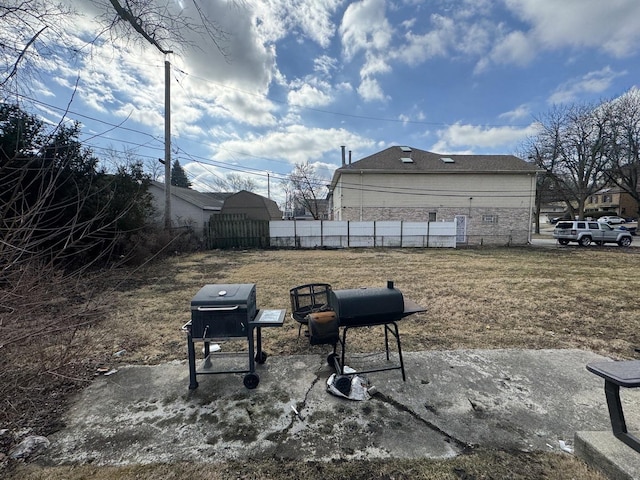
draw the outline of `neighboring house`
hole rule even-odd
[[[618,215],[624,218],[638,218],[638,203],[630,194],[617,187],[611,188],[604,188],[587,198],[585,202],[585,217],[588,213],[599,212],[614,212]]]
[[[529,241],[535,200],[537,170],[535,166],[511,155],[444,155],[407,147],[394,146],[355,162],[343,165],[334,172],[330,188],[330,213],[333,220],[369,221],[373,220],[440,221],[456,221],[458,228],[457,242],[461,244],[524,244]]]
[[[261,220],[282,219],[282,215],[274,201],[248,191],[242,191],[235,193],[224,192],[220,193],[212,192],[199,192],[193,189],[171,186],[171,210],[172,226],[177,227],[187,226],[193,229],[198,235],[202,235],[204,227],[210,220],[211,215],[225,213],[246,214],[247,218]],[[165,184],[152,180],[150,187],[150,191],[153,196],[157,217],[155,220],[159,223],[163,223],[165,200]]]
[[[314,214],[307,206],[303,205],[299,201],[295,201],[295,206],[292,214],[287,217],[288,219],[303,220],[325,220],[329,219],[329,203],[327,199],[323,198],[323,199],[310,200],[311,205],[313,205],[317,218],[314,218]]]
[[[202,234],[205,223],[209,221],[210,216],[221,212],[224,202],[233,193],[205,193],[187,188],[171,186],[171,218],[173,227],[182,227],[187,226],[192,228],[198,235]],[[150,191],[153,196],[155,209],[157,214],[156,222],[162,223],[164,218],[165,196],[165,184],[156,181],[152,181],[150,187]]]
[[[221,212],[223,214],[245,214],[248,219],[257,220],[282,220],[283,215],[275,201],[249,191],[243,190],[227,197],[224,202]]]

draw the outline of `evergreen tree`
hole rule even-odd
[[[171,185],[174,186],[186,188],[191,188],[191,183],[188,179],[186,174],[184,170],[177,159],[172,163],[171,174]]]
[[[106,173],[91,150],[83,146],[79,140],[80,124],[58,125],[50,133],[43,122],[14,105],[0,104],[0,239],[0,265],[10,266],[19,272],[22,263],[32,260],[43,264],[51,262],[65,266],[109,260],[117,250],[119,256],[128,238],[145,227],[146,220],[152,208],[151,197],[148,191],[148,179],[139,163],[119,168],[115,174]]]

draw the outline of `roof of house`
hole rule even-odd
[[[379,152],[337,169],[334,173],[332,184],[333,186],[341,174],[360,173],[389,173],[393,174],[416,173],[534,173],[539,169],[534,165],[512,155],[459,155],[441,154],[403,146],[393,146]]]
[[[245,198],[249,197],[253,198],[256,203],[262,205],[272,219],[282,219],[282,213],[279,208],[276,202],[268,198],[255,193],[244,190],[242,190],[231,195],[240,198]]]
[[[171,191],[173,195],[204,210],[220,210],[222,207],[226,198],[234,194],[230,192],[200,192],[187,188],[172,186]],[[152,185],[163,190],[165,186],[163,182],[151,181]]]

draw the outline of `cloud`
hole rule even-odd
[[[531,115],[531,111],[528,105],[523,104],[508,112],[505,112],[499,115],[499,118],[503,118],[512,121],[516,121],[523,118],[527,117]]]
[[[548,99],[548,103],[552,104],[569,103],[576,100],[583,94],[595,94],[603,92],[611,86],[615,78],[626,75],[627,71],[615,72],[608,66],[600,70],[589,72],[581,77],[572,79],[560,85]]]
[[[341,155],[338,145],[348,145],[351,150],[370,148],[373,141],[341,128],[309,128],[302,125],[291,125],[286,127],[263,134],[251,133],[241,138],[223,142],[216,146],[216,152],[213,158],[219,161],[233,160],[242,155],[266,159],[273,159],[284,161],[292,166],[297,163],[314,162],[320,161],[328,157],[335,166],[339,165],[341,161]]]
[[[411,31],[407,32],[404,37],[406,43],[401,48],[397,49],[394,55],[399,59],[409,65],[416,65],[434,57],[446,55],[448,48],[455,43],[455,26],[453,20],[440,15],[432,15],[431,18],[433,29],[424,34],[417,34]]]
[[[379,84],[378,80],[369,77],[365,77],[362,81],[360,85],[357,89],[358,94],[367,102],[378,100],[383,101],[389,98],[385,96],[383,91]]]
[[[325,106],[332,102],[332,97],[316,86],[306,83],[300,84],[300,86],[290,90],[288,96],[288,101],[290,105],[298,107],[312,107]],[[328,88],[328,85],[323,85],[324,88]]]
[[[496,127],[488,127],[457,123],[447,128],[437,131],[438,140],[431,149],[436,152],[443,153],[472,153],[476,150],[491,150],[496,149],[504,151],[506,146],[510,147],[522,141],[528,136],[533,135],[536,131],[535,124],[520,128],[504,126]]]
[[[599,0],[566,0],[560,2],[556,0],[506,0],[505,5],[519,18],[531,25],[531,35],[535,37],[538,43],[548,49],[555,49],[567,47],[596,47],[616,57],[623,57],[639,50],[640,31],[637,27],[637,20],[640,16],[640,3],[636,0],[619,0],[606,2]]]
[[[283,38],[292,32],[299,32],[298,34],[315,42],[323,48],[329,47],[330,43],[336,32],[336,26],[333,22],[332,17],[343,2],[342,0],[315,0],[311,2],[303,0],[251,0],[250,7],[255,13],[255,23],[263,39],[267,42],[274,42]]]
[[[363,51],[382,51],[387,49],[390,44],[394,30],[385,16],[385,0],[364,0],[350,4],[345,11],[339,30],[344,53],[347,61],[352,60],[357,53]]]

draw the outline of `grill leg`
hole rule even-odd
[[[205,360],[204,363],[204,368],[208,368],[211,366],[210,349],[210,342],[206,341],[204,343],[204,352],[203,352]]]
[[[189,389],[192,390],[198,388],[198,383],[196,379],[195,351],[195,347],[190,330],[187,334],[188,352],[189,374]]]
[[[249,367],[249,372],[254,374],[255,370],[255,359],[254,336],[254,327],[249,326],[248,331]],[[256,327],[257,331],[258,343],[261,344],[261,334],[260,327]],[[260,344],[259,350],[261,346]]]

